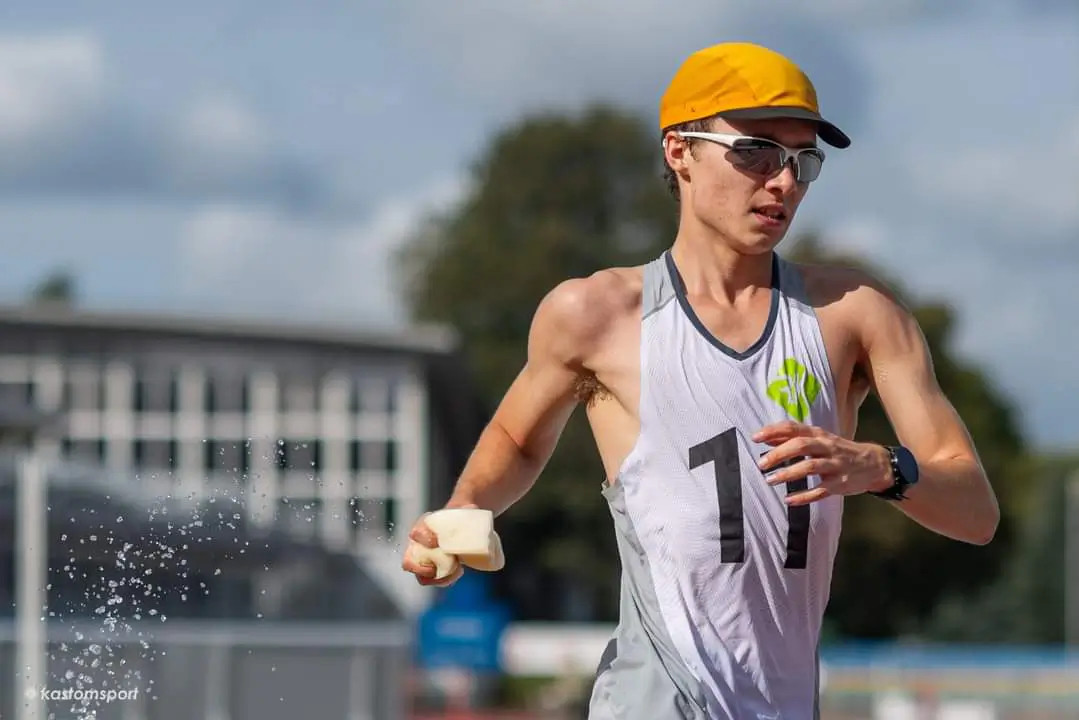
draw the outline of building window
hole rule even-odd
[[[250,471],[250,443],[245,440],[207,440],[204,444],[204,469],[209,472],[239,473],[245,475]]]
[[[133,446],[133,462],[136,469],[151,471],[168,471],[175,467],[177,459],[178,443],[174,440],[155,440],[135,439]]]
[[[13,383],[0,382],[0,404],[9,407],[18,407],[33,403],[34,395],[34,387],[32,383],[17,382]]]
[[[348,408],[350,413],[356,414],[360,411],[361,403],[361,397],[360,382],[356,377],[350,382]]]
[[[349,500],[350,510],[350,534],[353,538],[371,534],[372,522],[377,521],[381,522],[381,516],[376,513],[377,507],[371,499],[367,498],[354,497]]]
[[[279,526],[285,530],[304,535],[318,533],[321,524],[322,508],[322,500],[317,498],[295,497],[286,497],[279,501],[277,518]]]
[[[141,377],[135,379],[132,395],[133,401],[133,410],[140,412],[146,410],[146,390],[145,386],[146,382]]]
[[[385,451],[384,455],[385,459],[385,469],[391,473],[395,472],[398,468],[397,443],[393,440],[385,442]]]
[[[65,458],[72,463],[97,466],[105,462],[106,444],[106,439],[82,439],[64,438],[61,444]]]
[[[362,466],[362,442],[357,440],[351,440],[349,443],[349,469],[353,472],[358,472]]]
[[[392,379],[387,382],[384,407],[387,413],[391,415],[396,414],[398,407],[398,380]]]
[[[286,470],[317,472],[322,471],[322,458],[323,454],[322,447],[323,441],[311,439],[307,440],[292,440],[280,439],[276,447],[276,464],[279,469]]]
[[[249,411],[250,405],[250,396],[249,379],[245,376],[228,375],[222,374],[213,376],[207,378],[204,389],[205,395],[205,409],[207,413],[245,413]]]
[[[365,378],[355,377],[350,390],[350,412],[376,415],[381,415],[396,412],[396,381],[392,378],[376,376]]]
[[[397,519],[397,513],[396,500],[393,498],[387,498],[383,501],[384,513],[383,519],[384,523],[383,528],[388,534],[393,534]]]
[[[84,365],[77,365],[70,368],[63,385],[63,408],[70,410],[82,411],[99,410],[105,408],[105,384],[97,368]]]
[[[313,376],[286,375],[279,377],[280,387],[278,398],[280,412],[308,413],[318,411],[320,406],[318,388],[319,379]]]
[[[397,445],[395,441],[352,440],[349,444],[349,467],[352,472],[357,472],[366,470],[393,471],[397,470]]]
[[[177,411],[179,403],[178,381],[175,372],[150,370],[138,375],[135,380],[133,390],[133,409],[137,412],[145,412],[164,413]]]
[[[350,520],[350,533],[354,539],[358,536],[380,536],[392,533],[396,525],[397,517],[397,508],[395,499],[381,499],[354,497],[349,500]]]

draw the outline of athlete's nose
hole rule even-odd
[[[777,190],[784,196],[788,195],[794,192],[798,184],[794,172],[793,161],[787,161],[781,170],[770,177],[765,184],[766,189]]]

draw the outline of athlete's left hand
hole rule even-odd
[[[799,506],[837,495],[845,496],[888,489],[892,484],[889,452],[881,445],[851,441],[816,427],[790,421],[785,421],[766,426],[753,435],[754,440],[774,447],[759,460],[759,466],[764,473],[769,484],[774,486],[802,479],[810,475],[819,475],[822,481],[817,487],[787,495],[786,502],[790,505]],[[780,468],[770,475],[769,471],[786,462],[795,460],[790,466]]]

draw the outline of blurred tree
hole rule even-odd
[[[37,305],[47,304],[69,306],[74,304],[76,299],[76,285],[74,277],[70,272],[57,270],[51,273],[41,280],[33,289],[30,294],[30,303]]]
[[[1033,483],[1032,500],[1018,527],[1015,549],[1008,557],[1003,570],[994,581],[973,598],[952,594],[940,603],[930,625],[930,635],[943,640],[966,642],[1033,643],[1058,644],[1065,642],[1066,625],[1065,615],[1067,567],[1077,559],[1067,557],[1067,513],[1075,511],[1069,506],[1068,484],[1079,478],[1079,456],[1048,456],[1030,459],[1027,476]]]
[[[458,208],[430,219],[403,250],[399,260],[406,300],[415,321],[446,322],[458,330],[488,406],[493,408],[524,362],[528,328],[538,301],[559,281],[610,266],[640,264],[655,257],[674,239],[678,214],[661,178],[656,137],[635,118],[601,106],[576,117],[544,116],[529,118],[495,136],[472,172],[473,189]],[[522,619],[614,620],[617,611],[618,564],[607,506],[599,493],[603,470],[582,411],[576,412],[536,488],[499,521],[511,561],[498,577]],[[885,636],[924,630],[938,600],[953,593],[970,593],[993,578],[1008,543],[1006,537],[982,549],[949,541],[924,530],[875,497],[850,501],[828,617],[830,631],[844,635]],[[940,381],[969,424],[989,471],[1009,508],[1016,503],[1014,461],[1024,449],[1010,409],[980,372],[955,358],[947,345],[954,319],[946,304],[918,306],[916,312],[933,351]],[[862,410],[859,438],[892,441],[887,419],[875,398]],[[862,263],[857,259],[826,254],[817,238],[808,235],[793,251],[794,260]]]

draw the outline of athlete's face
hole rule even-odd
[[[680,165],[673,165],[680,176],[683,222],[688,220],[704,226],[714,232],[740,252],[750,254],[769,252],[781,241],[788,229],[814,175],[819,168],[819,159],[815,152],[797,162],[801,179],[797,179],[791,161],[780,168],[783,153],[765,143],[753,143],[752,139],[732,142],[729,137],[718,140],[696,139],[669,140],[668,161],[680,161]],[[816,147],[816,128],[810,121],[783,118],[766,120],[714,120],[710,132],[769,140],[791,149]]]

